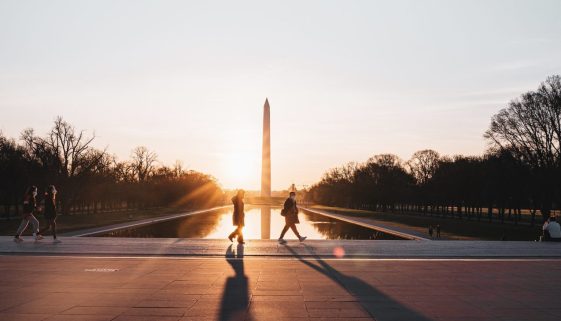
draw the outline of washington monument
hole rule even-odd
[[[266,198],[271,198],[271,166],[270,143],[270,108],[269,103],[267,98],[264,104],[263,115],[263,132],[262,155],[261,192],[261,197]]]

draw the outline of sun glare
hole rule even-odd
[[[220,178],[225,188],[234,188],[255,189],[259,187],[260,167],[260,151],[258,142],[260,137],[252,137],[252,133],[245,131],[238,131],[229,133],[234,137],[228,137],[226,141],[231,142],[237,142],[235,146],[230,143],[222,156],[222,174]]]
[[[239,153],[235,153],[226,156],[226,161],[225,167],[227,171],[226,175],[228,184],[232,187],[249,188],[248,185],[255,185],[254,181],[258,174],[258,166],[256,166],[255,155]]]

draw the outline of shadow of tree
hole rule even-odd
[[[238,244],[235,251],[232,244],[227,248],[225,256],[227,261],[234,271],[235,275],[227,278],[224,288],[221,304],[219,320],[222,321],[235,321],[252,320],[252,319],[248,312],[249,300],[249,291],[248,278],[245,274],[243,256],[244,258],[244,247],[242,244]]]
[[[313,262],[311,262],[300,255],[289,246],[286,245],[287,250],[293,254],[300,262],[319,272],[333,280],[350,294],[355,297],[358,303],[374,318],[378,321],[389,320],[426,321],[431,320],[390,297],[359,278],[342,273],[325,262],[306,245],[304,245],[313,258]]]

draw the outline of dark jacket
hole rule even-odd
[[[290,197],[285,200],[283,210],[285,214],[285,223],[288,225],[296,224],[300,223],[298,217],[299,210],[298,209],[297,204],[295,200],[292,200]]]
[[[56,202],[53,196],[48,196],[45,198],[44,213],[45,218],[50,219],[56,218],[57,215],[56,210]]]
[[[30,214],[33,214],[36,209],[36,198],[31,196],[26,196],[24,197],[23,206],[23,213],[22,213],[24,217]]]
[[[241,227],[245,225],[245,219],[244,204],[243,200],[238,198],[238,196],[237,195],[232,198],[233,206],[234,204],[233,221],[233,225],[236,226]]]

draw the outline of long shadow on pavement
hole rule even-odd
[[[356,277],[344,274],[340,272],[328,264],[312,251],[305,244],[304,246],[314,259],[314,264],[301,256],[289,246],[286,245],[287,250],[293,254],[299,261],[322,274],[330,278],[355,297],[360,305],[377,321],[391,320],[394,321],[398,320],[415,321],[430,321],[430,319],[407,307],[378,290],[366,282]]]
[[[225,285],[223,295],[221,302],[220,314],[219,321],[236,321],[251,320],[251,318],[248,314],[249,298],[249,291],[248,278],[245,274],[244,267],[244,246],[238,243],[235,253],[232,245],[229,246],[226,252],[226,260],[234,270],[235,275],[227,278]]]

